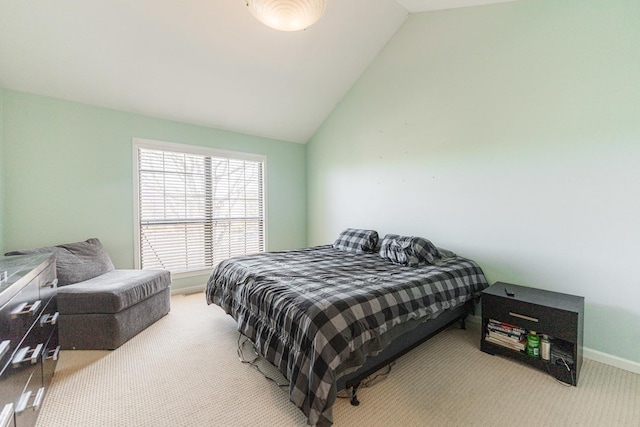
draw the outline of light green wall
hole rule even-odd
[[[308,244],[330,243],[344,227],[374,228],[380,232],[420,235],[479,262],[491,282],[499,280],[586,296],[585,347],[639,363],[640,287],[637,270],[640,247],[640,56],[640,3],[636,0],[523,0],[486,6],[417,14],[413,13],[308,144]]]
[[[134,268],[132,138],[136,137],[267,155],[267,237],[269,251],[306,246],[306,207],[305,146],[154,118],[13,91],[4,90],[4,162],[6,195],[4,224],[5,250],[34,247],[83,240],[90,237],[100,238],[118,268]],[[206,275],[174,281],[174,288],[204,284]]]

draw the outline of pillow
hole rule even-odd
[[[115,268],[108,254],[104,249],[100,241],[96,238],[91,238],[83,242],[79,242],[58,245],[56,246],[14,251],[6,253],[7,256],[16,255],[22,255],[51,252],[55,254],[56,260],[56,269],[58,281],[58,286],[63,286],[88,280],[108,272],[114,270]]]
[[[332,246],[335,248],[341,250],[359,253],[371,252],[375,252],[378,242],[378,233],[374,230],[368,230],[348,228],[342,231]]]
[[[397,264],[415,267],[421,265],[432,264],[440,258],[439,250],[428,240],[420,237],[403,236],[392,234],[386,234],[382,241],[379,253],[381,257]]]
[[[418,259],[420,263],[432,264],[436,261],[441,258],[438,248],[430,241],[424,238],[420,237],[412,237],[412,247],[414,254]]]

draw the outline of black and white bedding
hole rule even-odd
[[[371,356],[382,349],[370,344],[397,326],[410,321],[430,319],[477,296],[488,284],[482,270],[475,262],[449,253],[434,265],[406,266],[393,263],[375,253],[359,253],[340,250],[328,245],[289,251],[265,253],[229,259],[219,264],[211,273],[206,290],[207,302],[217,304],[237,321],[239,331],[252,340],[260,355],[275,365],[289,381],[290,400],[306,414],[309,425],[329,425],[333,422],[331,410],[336,398],[336,379],[359,368],[353,362],[352,354],[365,348]]]

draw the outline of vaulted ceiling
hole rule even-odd
[[[280,32],[261,25],[248,11],[243,0],[57,0],[0,0],[0,87],[158,117],[287,141],[306,143],[379,52],[411,13],[514,0],[328,0],[325,15],[309,29],[297,32]]]

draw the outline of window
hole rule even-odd
[[[134,164],[136,180],[136,267],[144,269],[168,269],[174,274],[207,270],[226,258],[265,251],[264,180],[264,157],[182,145],[134,139]]]

